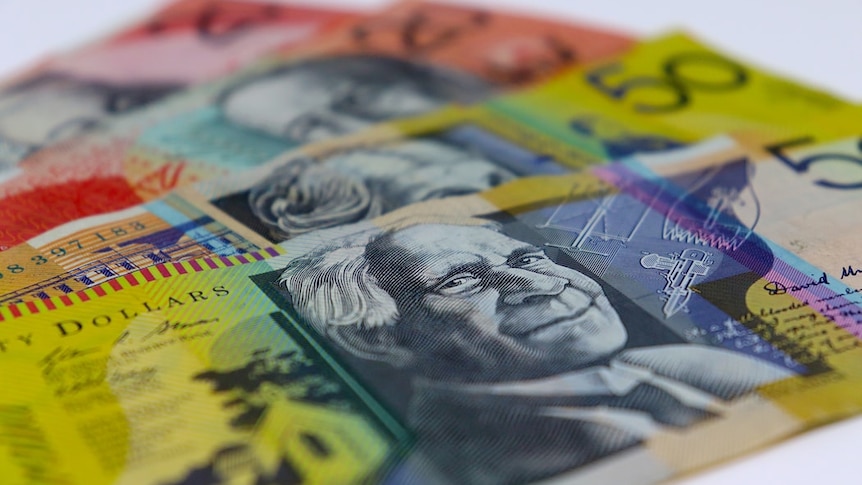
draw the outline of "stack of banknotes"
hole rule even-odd
[[[0,84],[0,481],[4,484],[384,484],[657,483],[748,453],[803,431],[862,413],[862,257],[854,231],[862,203],[862,107],[763,70],[677,31],[644,39],[598,27],[434,1],[403,1],[376,12],[341,11],[297,3],[256,3],[245,0],[180,0],[98,41],[52,57]]]

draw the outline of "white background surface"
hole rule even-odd
[[[720,2],[689,0],[608,0],[590,2],[573,0],[463,0],[467,3],[567,19],[591,21],[640,35],[647,35],[680,26],[731,55],[841,95],[852,101],[862,101],[862,0],[724,0]],[[0,0],[0,77],[21,68],[49,52],[69,48],[107,33],[164,2],[159,0]],[[862,471],[857,468],[862,456],[862,418],[856,418],[797,437],[760,453],[718,466],[679,481],[677,485],[711,485],[740,484],[793,485],[862,484]],[[384,5],[382,0],[305,0],[314,5],[344,5],[359,9]]]

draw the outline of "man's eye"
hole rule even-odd
[[[470,273],[464,273],[453,276],[437,286],[438,290],[455,290],[465,288],[474,283],[479,279],[476,276]]]
[[[547,258],[542,254],[532,254],[526,255],[521,257],[517,259],[516,263],[518,266],[529,265]]]
[[[345,89],[334,101],[332,107],[337,111],[363,108],[370,103],[370,101],[373,95],[373,90],[366,86],[358,85],[360,86],[351,86]]]

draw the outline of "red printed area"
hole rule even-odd
[[[501,86],[518,86],[541,81],[570,66],[591,62],[626,51],[635,41],[627,35],[568,22],[564,23],[497,11],[437,2],[414,1],[399,3],[370,18],[361,20],[337,34],[311,43],[303,49],[302,55],[347,55],[357,53],[371,53],[421,61],[472,73]]]
[[[48,230],[72,220],[122,209],[144,202],[134,192],[123,177],[113,176],[83,181],[70,181],[55,185],[45,186],[4,198],[0,207],[0,251],[21,243]]]
[[[269,25],[289,25],[303,23],[326,23],[349,17],[349,13],[291,5],[284,5],[273,3],[238,1],[186,0],[176,2],[159,12],[148,21],[116,37],[119,41],[157,35],[191,32],[195,33],[203,39],[215,42],[227,42],[251,29]]]

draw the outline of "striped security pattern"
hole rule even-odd
[[[133,272],[104,282],[95,286],[65,295],[30,301],[0,306],[0,321],[5,321],[73,305],[80,302],[84,302],[151,281],[163,279],[188,273],[194,273],[213,269],[229,267],[263,260],[267,258],[276,256],[282,253],[278,248],[271,247],[255,252],[251,252],[239,255],[214,257],[162,263]]]

